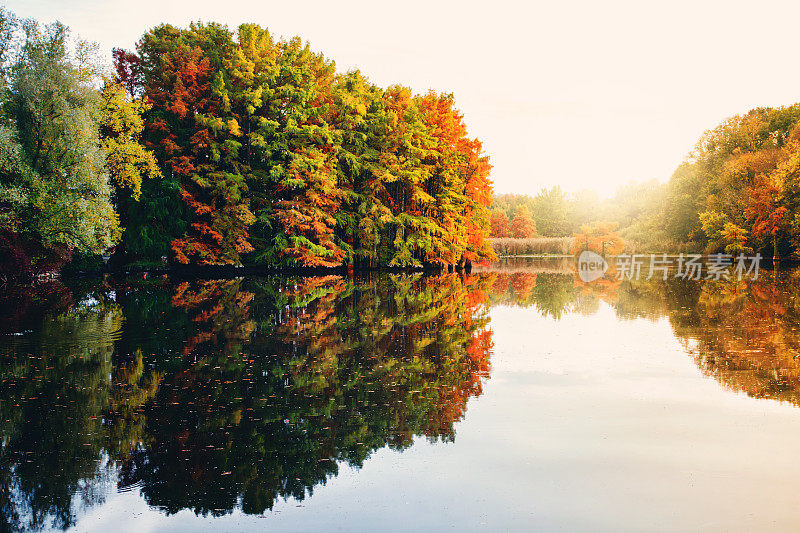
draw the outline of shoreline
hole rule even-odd
[[[34,283],[62,279],[84,278],[108,275],[118,275],[125,276],[141,274],[156,275],[168,275],[180,278],[207,278],[211,277],[232,278],[244,276],[292,275],[301,277],[312,276],[339,275],[344,276],[371,272],[404,273],[423,273],[428,274],[446,272],[460,272],[469,273],[474,269],[472,264],[460,265],[389,266],[352,266],[344,265],[333,267],[230,265],[156,266],[109,267],[98,269],[54,272],[43,273],[27,278],[9,278],[4,281],[0,281],[0,285],[8,283]]]
[[[433,274],[444,272],[462,272],[468,274],[474,270],[485,271],[506,260],[523,259],[558,260],[577,260],[578,256],[566,254],[525,254],[517,255],[498,256],[498,261],[487,264],[403,266],[351,266],[323,267],[232,265],[156,266],[108,267],[99,269],[53,272],[43,273],[27,278],[10,277],[0,281],[0,285],[15,283],[38,283],[62,279],[75,279],[109,275],[127,276],[140,274],[173,276],[177,278],[233,278],[243,276],[258,276],[281,275],[307,277],[314,276],[337,275],[344,276],[378,272],[384,272],[396,274],[411,273]],[[800,258],[781,258],[777,267],[800,265]],[[760,263],[767,267],[774,267],[773,257],[763,256]],[[651,255],[664,256],[662,253],[628,254],[647,257]],[[714,254],[683,254],[687,255],[699,255],[706,259]],[[665,257],[678,257],[681,255],[667,253]],[[619,256],[605,256],[610,259],[615,259]]]

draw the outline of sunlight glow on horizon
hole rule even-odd
[[[3,5],[17,14],[44,22],[61,21],[83,38],[98,42],[109,60],[112,46],[132,49],[142,33],[162,22],[183,26],[194,20],[223,22],[233,29],[243,22],[256,22],[280,37],[298,36],[335,61],[340,72],[358,68],[375,84],[406,84],[421,94],[429,89],[453,93],[472,134],[480,139],[491,158],[496,193],[533,193],[558,185],[570,193],[592,188],[605,198],[630,181],[667,180],[703,133],[726,118],[756,107],[789,105],[799,100],[800,74],[792,66],[794,27],[800,7],[788,2],[765,2],[756,11],[747,3],[682,1],[658,6],[620,0],[602,4],[580,1],[521,5],[505,1],[484,4],[456,2],[408,2],[400,9],[365,1],[327,2],[156,2],[149,0],[135,3],[80,0],[68,4],[49,0],[10,0]]]

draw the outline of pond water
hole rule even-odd
[[[28,287],[4,287],[0,300],[0,530],[153,531],[595,530],[794,530],[800,518],[800,300],[800,270],[763,271],[757,280],[696,281],[676,279],[579,281],[569,259],[509,261],[468,274],[269,277],[205,280],[139,276],[67,280]]]

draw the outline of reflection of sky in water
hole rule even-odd
[[[109,495],[105,504],[94,507],[78,522],[78,530],[176,531],[261,529],[295,531],[344,530],[484,530],[577,529],[606,530],[649,529],[786,530],[795,528],[798,516],[800,465],[796,459],[800,430],[800,410],[788,404],[754,399],[727,389],[702,374],[675,335],[667,318],[619,320],[609,305],[602,302],[594,314],[567,313],[559,320],[544,316],[535,308],[496,306],[490,312],[495,345],[490,378],[481,397],[471,399],[466,418],[457,424],[455,443],[430,444],[419,437],[414,446],[401,453],[383,449],[375,453],[359,471],[345,467],[304,502],[281,501],[265,516],[247,516],[238,511],[218,519],[201,518],[186,510],[169,517],[147,507],[134,492]]]

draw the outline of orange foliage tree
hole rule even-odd
[[[247,186],[237,160],[239,145],[228,137],[239,129],[235,122],[220,122],[217,118],[228,104],[220,91],[221,77],[217,74],[211,60],[212,54],[201,47],[216,37],[224,40],[227,33],[217,26],[193,26],[192,31],[180,31],[168,26],[162,26],[145,35],[139,46],[143,64],[147,66],[145,78],[145,91],[153,107],[148,115],[148,140],[165,166],[180,179],[180,196],[190,212],[190,224],[187,233],[174,240],[171,246],[177,263],[220,264],[241,263],[241,255],[254,250],[248,239],[248,228],[254,221],[246,196]]]
[[[781,203],[783,192],[777,181],[764,174],[760,174],[755,180],[752,186],[748,188],[747,205],[745,211],[746,216],[752,221],[752,235],[757,238],[767,237],[771,238],[774,257],[778,257],[778,236],[780,232],[788,229],[790,222],[789,210]]]
[[[573,253],[579,253],[584,250],[590,250],[599,253],[614,255],[621,253],[624,248],[624,241],[616,231],[617,223],[607,222],[598,223],[582,226],[580,232],[574,234]]]
[[[491,214],[491,236],[497,238],[509,237],[510,233],[510,223],[505,211],[499,210],[493,210]]]
[[[536,225],[526,206],[521,206],[516,212],[510,224],[511,235],[516,238],[529,238],[536,235]]]

